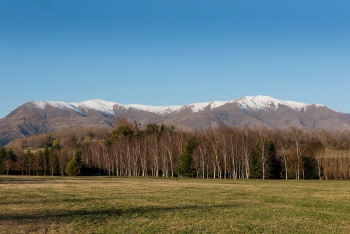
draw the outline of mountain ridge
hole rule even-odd
[[[195,103],[186,105],[168,106],[152,106],[136,104],[123,104],[95,99],[79,102],[39,101],[25,103],[0,120],[0,146],[16,138],[37,134],[54,132],[64,127],[112,127],[116,117],[124,117],[132,122],[136,120],[144,126],[149,123],[163,123],[187,130],[202,129],[223,125],[230,126],[240,125],[250,127],[289,128],[287,127],[305,128],[313,130],[322,128],[328,130],[350,130],[350,115],[335,111],[323,105],[280,100],[267,96],[245,96],[236,100]]]
[[[253,109],[264,109],[268,108],[270,102],[270,108],[274,108],[277,109],[279,105],[283,105],[287,106],[296,110],[300,110],[303,108],[314,105],[318,107],[325,106],[318,104],[310,104],[298,102],[281,100],[277,99],[267,96],[257,95],[259,96],[245,96],[239,99],[226,101],[201,102],[184,105],[159,106],[155,106],[138,104],[124,104],[96,99],[88,100],[81,102],[71,102],[49,101],[39,101],[29,102],[34,104],[38,108],[44,109],[46,105],[50,105],[59,108],[66,108],[74,110],[78,112],[82,113],[80,108],[85,109],[94,109],[102,112],[108,114],[116,114],[113,110],[115,105],[128,109],[131,108],[163,115],[178,111],[184,108],[189,107],[195,112],[203,111],[206,107],[210,107],[212,110],[226,104],[233,103],[238,103],[242,109],[248,108]]]

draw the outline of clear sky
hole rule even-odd
[[[323,104],[340,111],[350,113],[350,0],[327,1],[321,0],[263,0],[172,0],[136,0],[1,0],[0,5],[0,118],[4,117],[17,107],[27,102],[42,100],[77,102],[92,99],[99,99],[126,104],[165,105],[180,105],[198,102],[232,100],[247,95],[267,95],[278,99]]]

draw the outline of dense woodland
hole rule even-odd
[[[233,179],[350,179],[350,132],[328,132],[323,130],[315,131],[302,130],[294,128],[284,130],[238,127],[230,128],[223,126],[214,129],[200,130],[192,132],[181,131],[163,124],[149,124],[143,128],[137,122],[131,123],[124,119],[117,119],[113,129],[97,128],[64,129],[58,133],[40,135],[17,139],[0,149],[0,173],[5,174],[36,175],[67,175],[124,176],[183,177]]]

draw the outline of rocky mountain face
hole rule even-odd
[[[79,103],[71,103],[47,101],[43,102],[29,102],[17,108],[4,118],[0,120],[0,145],[4,145],[15,138],[37,134],[54,132],[64,127],[76,128],[77,127],[112,127],[114,121],[116,117],[124,117],[132,122],[135,120],[144,126],[148,123],[159,123],[163,122],[168,125],[173,125],[178,128],[190,130],[202,128],[215,127],[221,125],[234,126],[241,125],[251,127],[259,127],[264,126],[272,128],[285,128],[292,127],[314,129],[338,130],[342,131],[350,129],[350,115],[334,111],[322,105],[279,100],[265,96],[246,96],[240,99],[228,101],[219,101],[191,104],[183,106],[150,106],[133,104],[129,105],[124,105],[116,103],[99,100],[91,100]]]

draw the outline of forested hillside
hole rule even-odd
[[[294,128],[287,130],[280,130],[263,128],[229,127],[222,126],[201,131],[185,132],[163,124],[150,124],[142,128],[138,122],[131,123],[124,119],[117,119],[112,130],[108,128],[89,128],[65,129],[57,133],[40,135],[17,139],[11,142],[0,150],[0,173],[5,174],[38,175],[62,175],[127,176],[173,177],[178,176],[202,178],[259,179],[348,179],[350,175],[350,132],[328,132],[323,130],[315,131],[302,130]],[[74,168],[79,167],[76,173],[71,174],[67,168]]]

